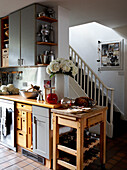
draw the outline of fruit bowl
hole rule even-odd
[[[20,90],[19,93],[22,97],[27,98],[32,98],[33,99],[37,97],[38,95],[38,91],[28,92],[30,91]]]

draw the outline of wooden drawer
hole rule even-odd
[[[28,105],[20,103],[16,103],[17,110],[18,109],[31,111],[32,113],[32,106],[30,105]]]
[[[2,49],[2,57],[4,55],[8,55],[9,53],[9,48],[5,48],[7,49]]]
[[[22,111],[21,110],[17,110],[17,114],[18,116],[22,116]]]
[[[22,118],[27,119],[27,112],[26,111],[22,111]]]
[[[19,130],[17,132],[17,144],[21,146],[26,148],[27,146],[27,134],[26,133]]]
[[[27,133],[27,120],[23,118],[22,119],[22,131],[26,133]]]
[[[9,65],[9,57],[10,56],[6,55],[6,67],[10,66]]]
[[[17,119],[17,129],[22,130],[22,118],[18,116]]]
[[[28,148],[31,149],[32,145],[32,114],[30,113],[28,113],[28,134],[27,132],[28,136]]]
[[[2,59],[2,67],[6,67],[6,56],[3,56]]]
[[[97,115],[87,119],[87,125],[88,127],[96,124],[102,121],[103,119],[103,115],[101,114],[99,114]]]

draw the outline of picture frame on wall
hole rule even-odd
[[[98,68],[98,71],[102,71],[115,70],[119,70],[123,69],[123,65],[124,51],[124,41],[123,39],[119,41],[115,41],[103,42],[98,41],[98,55],[100,64]]]

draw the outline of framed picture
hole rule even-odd
[[[115,41],[107,42],[102,42],[98,41],[98,50],[99,56],[97,57],[99,57],[98,61],[100,62],[100,65],[98,69],[99,70],[103,71],[104,70],[118,70],[123,69],[123,40],[119,41]]]

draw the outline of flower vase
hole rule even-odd
[[[60,101],[63,97],[64,99],[64,74],[55,74],[55,93],[56,93],[58,97],[58,101]]]

